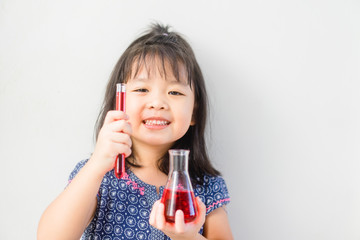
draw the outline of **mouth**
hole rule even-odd
[[[146,119],[148,120],[144,120],[143,123],[144,124],[148,126],[166,126],[170,124],[170,122],[166,120],[150,119]]]
[[[150,130],[161,130],[167,128],[171,123],[168,119],[161,117],[157,117],[154,116],[146,118],[143,121],[144,127]]]

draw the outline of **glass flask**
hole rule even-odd
[[[183,210],[185,223],[191,222],[197,217],[198,211],[192,187],[190,179],[188,172],[188,162],[189,150],[177,149],[170,149],[169,152],[170,159],[168,179],[162,197],[161,201],[165,206],[165,217],[167,222],[175,223],[175,214],[177,210]]]

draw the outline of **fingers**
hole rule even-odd
[[[157,210],[158,205],[160,201],[158,201],[160,200],[156,201],[153,205],[150,215],[149,219],[149,223],[153,226],[157,225],[156,224],[155,217]]]
[[[175,216],[175,228],[177,233],[181,233],[185,232],[185,227],[184,214],[182,210],[177,210]]]
[[[131,153],[131,149],[132,143],[130,135],[131,133],[131,128],[129,124],[126,122],[121,120],[116,122],[111,123],[109,124],[114,126],[109,126],[109,128],[113,128],[114,129],[107,132],[109,140],[113,143],[115,148],[116,148],[118,153],[123,153],[128,157]]]
[[[105,119],[104,120],[104,125],[119,120],[127,120],[129,119],[128,115],[124,112],[123,111],[119,111],[111,110],[113,111],[109,111],[106,115]]]
[[[195,197],[198,210],[198,215],[197,222],[199,222],[203,224],[205,221],[206,211],[206,207],[204,203],[203,203],[199,197]]]
[[[105,126],[108,127],[111,131],[118,132],[122,132],[130,135],[131,133],[132,135],[132,129],[130,123],[125,120],[116,120],[116,121],[109,123]]]
[[[117,143],[121,143],[130,147],[132,146],[132,142],[130,136],[127,134],[116,132],[111,132],[110,134],[109,132],[109,137],[112,142]]]
[[[196,202],[199,209],[198,208],[199,212],[206,212],[206,208],[205,204],[201,201],[200,197],[196,197],[195,200],[196,198]]]
[[[132,129],[130,123],[127,122],[128,116],[124,112],[118,111],[109,111],[105,117],[104,124],[99,134],[98,141],[106,153],[107,152],[112,157],[116,156],[117,154],[124,153],[126,157],[131,154],[131,150],[132,142],[130,136],[132,133]]]
[[[115,148],[117,153],[113,158],[117,156],[119,154],[124,154],[126,158],[127,157],[130,156],[132,151],[131,152],[131,148],[127,145],[119,143],[117,143],[114,148]]]
[[[161,200],[159,200],[155,202],[149,218],[149,222],[150,224],[158,229],[163,230],[165,226],[164,208],[164,204],[159,201]]]
[[[198,207],[199,213],[197,217],[194,222],[186,223],[184,219],[184,214],[182,210],[177,210],[175,214],[175,223],[166,222],[165,217],[164,204],[159,201],[161,200],[155,202],[149,218],[149,223],[154,227],[162,231],[172,239],[195,239],[205,220],[205,213],[206,209],[205,205],[201,202],[200,198],[196,198],[196,203]]]
[[[160,202],[157,208],[155,219],[156,223],[158,229],[163,230],[165,226],[165,222],[164,209],[165,209],[164,204]]]

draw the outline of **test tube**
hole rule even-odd
[[[116,110],[125,112],[125,97],[126,91],[125,84],[123,83],[117,83],[116,86]],[[125,154],[120,154],[116,157],[114,171],[116,177],[119,179],[123,177],[125,173]]]

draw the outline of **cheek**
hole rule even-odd
[[[193,110],[193,105],[189,104],[191,105],[188,107],[183,108],[185,107],[183,107],[181,112],[179,113],[185,124],[185,122],[190,125],[192,120],[193,120],[193,114],[194,108]]]
[[[136,103],[132,101],[133,102],[127,102],[126,105],[126,113],[129,117],[129,122],[132,124],[134,124],[137,119],[139,118],[140,114],[140,109]]]

